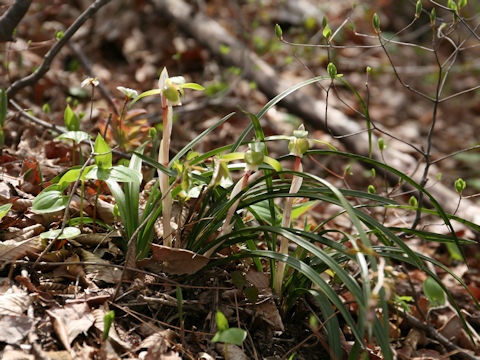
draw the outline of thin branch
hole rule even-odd
[[[480,145],[476,145],[471,147],[459,150],[444,156],[437,159],[431,162],[432,165],[442,161],[448,158],[452,157],[461,153],[468,152],[468,151],[480,149]]]
[[[90,62],[82,51],[73,42],[69,42],[68,45],[80,62],[84,68],[86,73],[90,77],[95,78],[95,75],[92,69]],[[98,86],[99,90],[105,100],[107,101],[115,115],[119,115],[117,108],[112,100],[112,96],[108,90],[100,80]]]
[[[16,0],[14,4],[0,17],[0,42],[10,41],[14,41],[16,40],[12,37],[14,30],[23,18],[27,12],[31,4],[32,0]]]
[[[62,48],[71,38],[82,25],[90,18],[102,7],[112,0],[96,0],[93,4],[88,7],[74,22],[65,32],[62,38],[56,42],[44,57],[44,59],[40,67],[31,74],[13,83],[6,91],[8,97],[11,98],[21,89],[27,86],[35,84],[50,68],[51,63]]]
[[[464,350],[453,343],[440,333],[433,327],[426,324],[409,314],[404,312],[399,313],[410,326],[418,329],[423,331],[430,337],[442,344],[446,348],[450,351],[455,351],[455,356],[461,359],[470,360],[477,360],[479,358],[464,351]]]
[[[65,127],[49,123],[34,116],[29,113],[24,109],[15,101],[12,99],[10,99],[9,102],[19,113],[20,117],[26,118],[30,121],[47,129],[49,129],[60,134],[66,133],[67,131]],[[112,153],[116,155],[126,159],[130,159],[131,155],[123,152],[116,149],[112,149]],[[90,144],[85,139],[81,144]]]

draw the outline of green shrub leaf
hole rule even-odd
[[[65,227],[62,233],[62,229],[51,230],[46,232],[41,233],[40,236],[43,239],[70,239],[76,237],[81,234],[81,232],[78,228],[74,227]],[[57,235],[61,233],[60,237]]]
[[[220,311],[217,311],[216,314],[216,321],[217,327],[220,333],[221,332],[227,330],[229,327],[228,321],[224,314]]]
[[[423,283],[423,291],[428,300],[432,306],[441,306],[445,304],[445,293],[441,286],[437,282],[436,280],[431,277],[427,277]]]
[[[95,143],[94,148],[95,153],[100,154],[95,156],[95,162],[98,167],[104,169],[110,169],[112,166],[112,155],[111,150],[109,146],[101,135],[99,134],[96,139]]]
[[[88,133],[81,131],[69,131],[67,132],[62,134],[56,137],[57,140],[70,140],[76,143],[77,144],[81,143],[82,141],[90,139],[91,137]]]
[[[62,191],[55,190],[51,190],[47,191],[43,190],[33,201],[32,211],[36,213],[50,213],[58,211],[65,209],[68,202],[69,197],[65,195],[64,196]]]
[[[238,328],[230,328],[226,330],[216,333],[213,339],[212,338],[212,342],[220,342],[230,344],[234,344],[238,346],[242,345],[242,344],[245,339],[247,334],[245,330]]]
[[[0,207],[0,220],[8,213],[12,206],[12,204],[5,204],[1,206]]]
[[[64,123],[67,130],[72,131],[79,131],[80,127],[80,122],[78,117],[74,112],[69,105],[65,108],[64,117]]]

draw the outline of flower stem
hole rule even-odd
[[[228,234],[232,231],[233,225],[231,221],[239,204],[240,200],[239,198],[229,209],[226,216],[225,221],[221,229],[219,236]],[[246,170],[242,178],[237,183],[234,187],[230,196],[231,200],[233,198],[240,192],[245,188],[252,173],[252,170]],[[211,248],[206,252],[203,256],[210,257],[221,244],[221,242]]]
[[[172,247],[172,232],[170,223],[172,210],[172,197],[169,188],[169,179],[168,175],[158,170],[160,182],[160,188],[163,196],[162,205],[163,242],[165,246]],[[168,168],[169,160],[169,156],[170,140],[172,128],[173,113],[172,106],[167,105],[167,100],[162,94],[161,98],[162,102],[163,122],[163,133],[159,151],[159,162]]]
[[[279,262],[277,265],[276,274],[274,282],[274,289],[276,294],[279,295],[281,294],[283,280],[286,263],[284,262]],[[283,215],[282,222],[282,227],[286,228],[290,227],[292,209],[295,198],[293,197],[288,197],[286,201],[285,208]],[[296,175],[294,175],[290,187],[289,194],[293,194],[298,192],[302,184],[303,178]],[[282,236],[278,252],[281,254],[288,255],[288,239]],[[303,170],[301,162],[301,157],[297,156],[295,162],[294,171],[300,172]]]

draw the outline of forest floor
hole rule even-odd
[[[215,313],[220,308],[231,324],[248,331],[243,347],[229,346],[229,359],[309,359],[329,359],[326,337],[310,328],[309,317],[316,304],[306,295],[287,313],[269,289],[269,277],[240,262],[204,270],[189,276],[175,275],[179,268],[191,265],[182,257],[168,260],[174,263],[171,274],[152,265],[136,269],[119,285],[125,258],[118,244],[119,231],[106,235],[87,225],[82,236],[59,244],[32,267],[45,245],[38,234],[61,226],[61,214],[37,214],[31,211],[33,200],[52,180],[72,166],[76,156],[70,144],[56,139],[56,127],[64,126],[64,113],[67,100],[77,113],[83,113],[81,128],[93,136],[105,130],[113,106],[120,111],[124,98],[117,86],[143,91],[156,88],[160,72],[164,66],[172,76],[180,75],[207,88],[204,92],[187,90],[182,106],[175,108],[171,150],[173,154],[227,113],[237,113],[194,148],[201,153],[234,142],[251,121],[241,110],[257,113],[270,99],[253,80],[242,77],[242,68],[226,64],[155,7],[158,0],[113,1],[88,20],[54,59],[48,72],[33,85],[20,89],[12,98],[31,115],[30,119],[11,106],[5,127],[5,145],[0,153],[0,205],[12,203],[12,208],[0,221],[0,355],[1,359],[117,359],[212,359],[225,357],[225,345],[210,342],[216,332]],[[292,85],[314,76],[325,75],[328,62],[334,61],[338,70],[368,102],[370,116],[387,135],[374,132],[385,139],[388,146],[421,162],[422,158],[416,149],[431,147],[434,160],[480,143],[480,104],[477,90],[441,103],[435,111],[432,103],[400,84],[384,51],[375,42],[371,19],[374,12],[379,12],[385,37],[408,25],[415,12],[415,5],[396,5],[394,1],[360,1],[354,11],[350,1],[282,1],[278,0],[250,1],[190,1],[193,7],[215,21],[276,71],[277,77]],[[474,345],[451,306],[429,308],[421,287],[426,275],[417,269],[402,268],[404,279],[393,291],[409,301],[412,316],[423,321],[416,326],[392,315],[390,337],[398,359],[419,359],[474,358],[479,354],[480,308],[457,281],[436,270],[472,328]],[[73,2],[35,1],[16,31],[17,42],[1,43],[0,87],[5,88],[37,69],[56,40],[54,35],[70,26],[90,2],[83,0]],[[454,181],[462,177],[468,184],[462,196],[477,208],[480,188],[480,156],[478,150],[457,154],[437,163],[427,187],[442,184],[454,192]],[[388,46],[399,76],[410,86],[434,95],[437,66],[434,57],[420,48],[395,43]],[[472,293],[480,299],[480,245],[465,247],[466,262],[456,260],[445,244],[427,242],[414,238],[406,240],[415,250],[438,260],[465,282]],[[121,148],[112,130],[105,138],[113,149],[117,162],[147,139],[150,127],[161,129],[161,103],[151,96],[130,111],[125,129],[127,140]],[[369,167],[330,158],[321,163],[305,160],[304,170],[325,178],[337,186],[365,190],[373,181],[380,189],[385,180],[378,175],[375,180]],[[480,66],[478,40],[470,37],[471,48],[461,53],[445,87],[445,97],[478,85]],[[290,135],[304,120],[280,106],[272,108],[261,122],[266,135]],[[342,86],[330,91],[327,103],[363,128],[366,121],[358,114],[362,107],[355,94]],[[282,26],[284,38],[292,43],[325,44],[322,33],[323,15],[334,32],[349,16],[357,32],[373,37],[357,35],[347,26],[339,33],[340,48],[296,46],[280,42],[274,31],[276,22]],[[115,228],[112,197],[105,186],[100,188],[103,207],[96,210],[100,221]],[[432,29],[426,24],[408,30],[401,40],[429,47]],[[328,142],[340,150],[349,150],[348,141],[324,129],[308,127],[311,137]],[[244,274],[247,282],[262,294],[261,300],[253,304],[232,279],[237,271]],[[326,101],[327,81],[301,90],[319,101]],[[87,184],[85,211],[88,217],[93,215],[97,184]],[[115,320],[107,341],[103,340],[105,314],[114,309]],[[457,236],[478,242],[479,234],[456,223]],[[426,217],[422,223],[423,229],[449,234],[446,228]],[[311,216],[317,223],[331,215],[332,208],[319,206]],[[414,218],[401,215],[383,220],[388,223],[411,224]],[[90,76],[98,77],[101,85],[94,89],[80,86]],[[368,359],[384,358],[371,338]],[[445,43],[437,50],[443,60],[449,57],[452,47]],[[345,325],[342,346],[347,355],[351,338]],[[426,141],[434,115],[436,123],[431,144]],[[286,154],[287,148],[271,147],[274,155]],[[182,312],[179,316],[178,289],[182,289]],[[396,196],[408,203],[411,191]],[[335,224],[340,230],[350,227],[339,219]],[[442,205],[455,210],[457,200]],[[154,172],[145,167],[145,178]],[[91,148],[83,144],[85,155]],[[366,66],[373,68],[367,77]],[[76,200],[71,205],[78,212]],[[219,51],[229,53],[227,46]]]

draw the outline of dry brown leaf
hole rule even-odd
[[[102,244],[107,244],[111,239],[110,234],[101,234],[95,233],[97,234],[90,233],[92,234],[81,234],[76,237],[75,237],[74,241],[82,245],[95,246]]]
[[[94,310],[92,313],[95,319],[94,325],[102,334],[104,330],[104,318],[109,310],[108,306],[105,304]],[[120,338],[114,323],[112,323],[109,332],[109,339],[114,342],[125,350],[131,349],[131,346]]]
[[[274,330],[284,332],[284,326],[280,314],[276,305],[273,299],[272,291],[270,287],[270,282],[268,277],[263,273],[253,269],[250,269],[245,276],[247,281],[253,286],[258,289],[259,293],[268,299],[259,303],[255,305],[255,310],[258,316],[259,316],[264,320],[271,325]]]
[[[4,342],[12,345],[17,344],[25,338],[28,334],[31,329],[33,324],[33,320],[25,316],[19,316],[5,315],[0,317],[0,342]]]
[[[284,326],[280,315],[277,307],[273,299],[274,298],[269,298],[265,301],[255,305],[255,310],[258,316],[259,316],[265,321],[272,326],[273,330],[283,332],[284,330]]]
[[[269,289],[271,293],[270,286],[270,281],[268,277],[263,273],[253,269],[251,269],[246,273],[245,277],[246,279],[250,284],[258,289],[260,294],[263,290]]]
[[[47,351],[49,352],[44,352],[44,355],[50,360],[71,360],[72,358],[69,352],[67,351]]]
[[[27,352],[22,351],[14,349],[12,346],[8,345],[9,346],[6,346],[2,353],[2,360],[35,360],[35,356],[27,353]]]
[[[416,351],[418,345],[424,344],[426,340],[426,336],[424,332],[416,329],[411,329],[405,339],[402,343],[402,347],[399,349],[397,349],[397,354],[400,360],[409,360],[414,352]]]
[[[32,301],[29,295],[24,291],[15,287],[10,287],[6,292],[0,295],[0,315],[6,315],[19,316],[23,314],[27,310],[30,305]]]
[[[432,349],[421,349],[416,352],[414,357],[410,358],[412,360],[444,360],[446,359],[445,355],[443,355],[437,351],[436,351]]]
[[[111,267],[107,266],[97,265],[85,265],[85,271],[90,278],[95,281],[102,281],[108,283],[118,283],[121,279],[121,275],[122,271],[118,268]],[[108,264],[108,262],[100,258],[94,254],[90,252],[83,249],[79,249],[79,251],[82,261],[89,262],[94,262],[100,264]]]
[[[198,360],[214,360],[214,357],[213,357],[207,353],[203,352],[201,353],[199,353],[199,357]]]
[[[152,248],[153,254],[151,258],[143,260],[137,263],[139,266],[153,264],[161,262],[163,271],[170,274],[180,275],[185,274],[194,274],[208,264],[210,259],[202,255],[200,255],[188,250],[168,247],[156,244],[152,244]]]
[[[60,308],[59,307],[47,310],[47,314],[51,317],[54,329],[59,339],[67,350],[70,352],[72,351],[71,344],[78,335],[82,333],[86,333],[93,324],[95,319],[86,303],[77,303],[75,304],[68,304]]]
[[[19,242],[14,240],[8,240],[0,243],[0,269],[2,269],[6,264],[11,263],[20,258],[27,255],[32,254],[37,254],[41,252],[45,247],[42,242],[39,236],[38,236],[25,240]]]
[[[181,359],[177,353],[171,350],[171,349],[175,343],[176,335],[171,329],[167,329],[165,330],[159,331],[149,336],[143,340],[138,349],[147,349],[144,359],[148,360],[161,359],[170,359],[174,360],[177,359]]]
[[[452,317],[451,315],[446,322],[439,330],[441,334],[454,343],[465,349],[475,351],[475,347],[479,345],[480,341],[479,335],[474,331],[472,331],[474,340],[477,344],[472,344],[468,335],[463,326],[462,322],[456,313],[452,313]]]
[[[114,224],[115,220],[114,211],[113,213],[114,205],[103,200],[99,199],[97,201],[97,208],[96,206],[97,215],[105,224],[110,225]]]
[[[23,240],[29,239],[37,235],[38,235],[46,229],[40,224],[36,224],[13,232],[9,232],[3,233],[0,235],[0,239],[3,240],[9,240],[13,239],[17,242]]]

